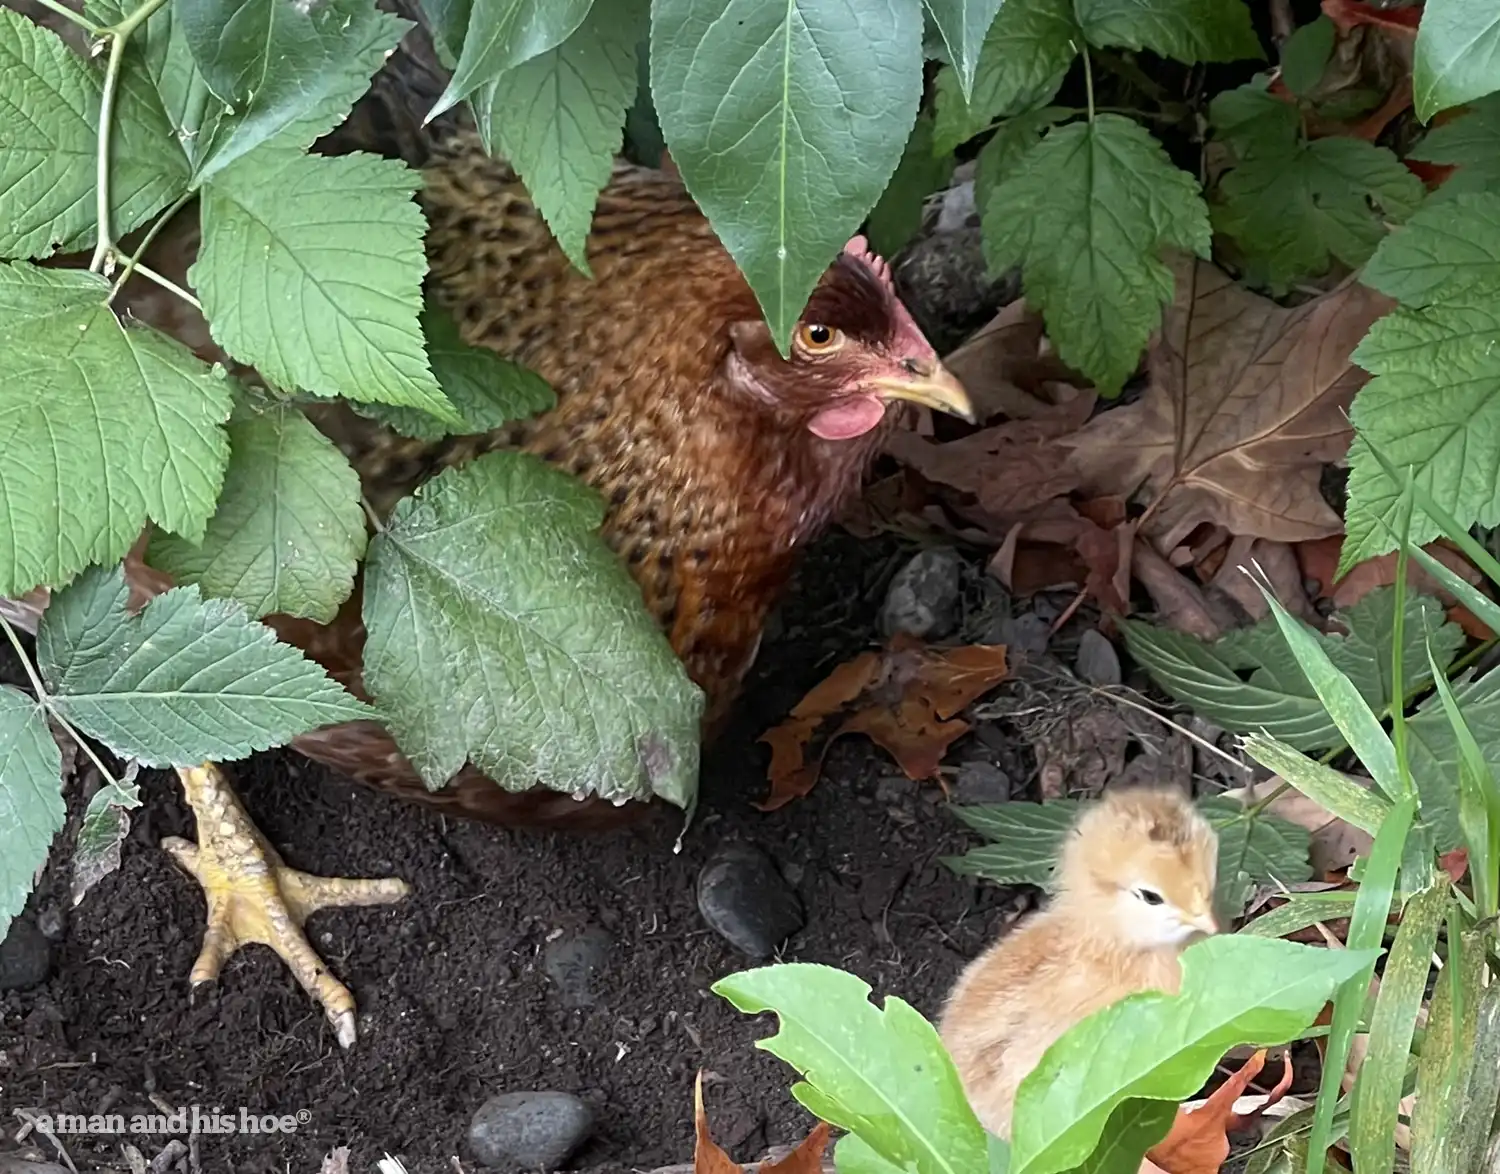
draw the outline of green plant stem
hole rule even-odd
[[[201,303],[194,295],[164,276],[151,269],[143,264],[137,263],[135,267],[135,272],[167,290],[200,311],[202,307]]]
[[[1165,90],[1138,66],[1133,62],[1101,51],[1098,58],[1101,67],[1140,91],[1152,100],[1165,107],[1169,104]]]
[[[1085,45],[1081,50],[1084,72],[1088,122],[1093,123],[1096,112],[1093,74],[1089,50]]]
[[[100,36],[102,29],[79,13],[73,11],[56,0],[37,0],[40,4],[96,37]]]
[[[116,24],[99,31],[109,42],[109,53],[100,104],[96,160],[96,202],[97,242],[89,267],[91,272],[102,273],[113,251],[113,243],[110,219],[110,147],[114,101],[125,49],[131,35],[164,4],[167,0],[147,0]]]
[[[141,265],[141,259],[156,237],[195,194],[190,191],[184,193],[160,215],[145,234],[136,250],[126,261],[121,271],[115,280],[106,299],[106,305],[110,305],[132,273],[141,267],[144,276],[157,280],[198,306],[197,300],[160,276],[144,269]]]

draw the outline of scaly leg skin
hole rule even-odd
[[[258,943],[269,946],[287,963],[298,982],[323,1007],[342,1047],[348,1048],[356,1041],[355,1004],[351,992],[331,974],[303,932],[307,917],[318,909],[385,904],[401,901],[411,890],[400,878],[350,879],[315,877],[287,866],[244,811],[227,778],[213,762],[177,771],[198,826],[198,845],[177,837],[164,837],[162,847],[201,885],[207,899],[207,922],[201,951],[189,977],[194,986],[217,978],[225,961],[243,944]]]

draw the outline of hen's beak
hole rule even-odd
[[[882,400],[896,400],[910,402],[956,416],[970,423],[976,422],[973,406],[961,382],[937,360],[906,359],[901,365],[907,375],[881,378],[871,382]]]

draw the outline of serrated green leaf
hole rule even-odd
[[[130,828],[129,811],[141,806],[138,787],[131,778],[117,782],[107,781],[91,798],[80,825],[72,857],[71,902],[76,906],[97,882],[118,869],[122,843]]]
[[[362,93],[385,56],[393,52],[410,23],[378,10],[371,0],[324,0],[316,5],[289,0],[174,0],[171,19],[175,22],[207,88],[234,113],[217,127],[212,149],[197,147],[200,180],[218,171],[269,139],[310,117],[322,125],[293,145],[304,147],[342,118]]]
[[[1230,899],[1231,887],[1241,875],[1258,884],[1270,881],[1285,886],[1308,880],[1313,875],[1309,857],[1311,836],[1307,828],[1264,812],[1250,819],[1242,802],[1221,796],[1207,796],[1199,800],[1197,807],[1217,832],[1219,841],[1219,900],[1226,915],[1237,918],[1243,911],[1243,902],[1236,908]]]
[[[814,286],[871,209],[895,169],[916,116],[922,88],[921,9],[913,2],[874,0],[854,8],[842,0],[795,0],[783,5],[740,0],[653,0],[651,46],[652,90],[671,156],[691,193],[756,294],[778,346],[784,348]]]
[[[1048,127],[1066,116],[1066,111],[1054,106],[1005,120],[985,144],[978,156],[974,179],[975,204],[982,209],[988,205],[996,187],[1009,178],[1021,165],[1026,156],[1037,144]]]
[[[252,618],[279,613],[330,623],[351,592],[357,565],[365,550],[366,532],[359,478],[342,453],[295,408],[285,407],[231,421],[229,428],[231,455],[217,509],[200,544],[169,535],[154,535],[147,560],[181,584],[196,583],[208,597],[235,599],[245,606]]]
[[[1459,816],[1459,765],[1462,757],[1458,740],[1439,696],[1429,697],[1407,721],[1409,758],[1413,777],[1422,799],[1422,816],[1435,832],[1439,851],[1448,851],[1463,842]],[[1467,672],[1451,680],[1453,700],[1482,751],[1491,772],[1500,772],[1500,672],[1489,672],[1477,678]]]
[[[1049,1048],[1036,1068],[1023,1079],[1017,1091],[1011,1152],[1011,1174],[1051,1174],[1073,1168],[1091,1152],[1113,1110],[1131,1097],[1180,1102],[1196,1094],[1229,1048],[1247,1044],[1276,1046],[1301,1036],[1339,984],[1372,965],[1379,952],[1371,949],[1331,951],[1277,940],[1220,934],[1191,945],[1182,954],[1182,992],[1175,997],[1156,992],[1131,995],[1075,1024]]]
[[[1363,282],[1409,307],[1422,308],[1438,303],[1465,302],[1500,292],[1500,196],[1487,193],[1461,195],[1449,201],[1426,205],[1402,227],[1384,240],[1362,275]]]
[[[98,114],[104,73],[79,57],[58,37],[8,9],[0,8],[0,257],[42,257],[87,246],[95,240],[95,188]],[[184,189],[188,172],[171,140],[171,127],[135,87],[122,83],[118,91],[110,179],[112,233],[118,238],[142,223]]]
[[[946,1174],[988,1170],[986,1135],[968,1104],[957,1073],[933,1025],[900,998],[888,995],[882,1008],[870,1001],[871,987],[855,976],[827,966],[800,963],[773,965],[729,975],[710,988],[745,1014],[776,1013],[780,1030],[755,1044],[793,1066],[804,1078],[792,1087],[792,1095],[813,1114],[858,1136],[868,1148],[895,1168],[920,1174]]]
[[[585,20],[563,43],[507,71],[483,87],[472,99],[486,151],[503,156],[515,168],[560,246],[577,268],[589,275],[585,246],[598,193],[608,181],[622,141],[625,113],[637,94],[636,49],[646,28],[647,0],[615,0],[596,4]]]
[[[997,186],[981,211],[988,264],[996,272],[1021,264],[1026,297],[1040,308],[1060,357],[1095,381],[1104,394],[1116,393],[1139,363],[1141,352],[1173,293],[1173,276],[1160,257],[1164,246],[1173,245],[1207,257],[1211,237],[1207,212],[1193,177],[1173,166],[1157,140],[1130,119],[1103,113],[1094,120],[1056,127],[1024,158],[1012,176]]]
[[[1193,65],[1201,61],[1230,61],[1263,56],[1252,25],[1248,6],[1241,0],[1073,0],[1077,18],[1092,45],[1146,50]]]
[[[1429,204],[1450,200],[1460,195],[1491,192],[1500,186],[1500,95],[1493,95],[1472,103],[1467,111],[1440,126],[1433,127],[1406,155],[1409,159],[1436,164],[1453,166],[1458,169],[1425,198]]]
[[[1486,0],[1425,0],[1413,54],[1413,98],[1417,116],[1425,122],[1436,113],[1500,91],[1500,13]]]
[[[1220,180],[1221,203],[1214,207],[1214,227],[1237,242],[1251,281],[1280,293],[1301,280],[1327,272],[1333,257],[1353,269],[1365,264],[1387,232],[1387,223],[1401,223],[1416,210],[1425,192],[1421,182],[1391,151],[1356,138],[1335,136],[1292,145],[1285,153],[1255,150]]]
[[[1160,687],[1204,716],[1237,733],[1265,732],[1303,751],[1336,746],[1340,736],[1271,617],[1267,617],[1253,627],[1233,631],[1212,645],[1175,631],[1126,620],[1127,647]],[[1339,617],[1348,634],[1316,635],[1336,667],[1351,679],[1365,701],[1378,712],[1387,708],[1395,693],[1390,675],[1390,646],[1395,592],[1388,587],[1371,591]],[[1429,596],[1413,595],[1407,599],[1403,697],[1428,678],[1425,643],[1429,631],[1442,666],[1446,667],[1464,641],[1461,629],[1445,620],[1441,604]]]
[[[421,321],[432,371],[445,396],[464,422],[457,431],[468,434],[486,433],[509,422],[549,410],[557,403],[554,391],[541,376],[488,348],[471,346],[463,341],[453,316],[429,299],[424,306]],[[455,429],[427,412],[378,404],[353,404],[356,412],[381,422],[402,435],[434,441],[454,433]]]
[[[1276,97],[1269,92],[1270,74],[1260,74],[1250,82],[1235,89],[1223,91],[1212,99],[1209,109],[1210,121],[1217,139],[1228,144],[1241,159],[1255,155],[1277,155],[1291,152],[1296,148],[1300,133],[1301,119],[1297,107]]]
[[[103,303],[109,285],[96,275],[74,270],[41,269],[19,262],[0,266],[0,366],[7,372],[0,388],[0,532],[10,535],[0,546],[0,597],[22,593],[39,584],[62,585],[90,563],[116,561],[126,553],[148,520],[191,539],[199,538],[215,505],[229,451],[222,425],[230,413],[229,383],[179,345],[153,330],[123,327]]]
[[[880,199],[868,217],[867,231],[871,244],[879,254],[892,258],[920,230],[926,198],[947,184],[954,171],[955,161],[951,154],[935,155],[933,147],[933,122],[930,114],[922,113],[917,119],[900,163]]]
[[[433,378],[418,324],[426,263],[423,247],[425,220],[412,198],[418,176],[399,162],[361,154],[330,158],[278,152],[245,160],[221,172],[205,186],[202,206],[203,244],[190,273],[217,342],[276,386],[301,388],[314,394],[416,407],[458,424],[459,420]]]
[[[986,34],[971,90],[966,97],[955,68],[947,67],[938,71],[934,104],[934,151],[947,154],[1001,117],[1019,115],[1052,100],[1078,53],[1082,35],[1073,14],[1071,0],[1006,0]]]
[[[988,32],[1002,8],[1004,0],[924,0],[924,6],[938,30],[948,51],[949,64],[956,70],[961,92],[965,99],[971,97],[975,84],[975,77],[983,46]]]
[[[4,852],[0,854],[0,942],[4,939],[12,919],[22,910],[33,887],[35,877],[46,861],[54,835],[63,827],[66,812],[61,793],[61,752],[49,729],[45,713],[33,698],[10,686],[0,684],[0,828],[4,828]]]
[[[510,791],[543,786],[618,799],[660,796],[684,807],[696,789],[701,696],[642,604],[639,589],[596,533],[605,513],[600,498],[576,480],[523,453],[494,453],[439,475],[397,506],[385,530],[371,542],[364,582],[365,682],[393,733],[429,787],[439,788],[468,761]]]
[[[588,16],[593,0],[473,0],[469,6],[441,5],[448,44],[453,44],[453,32],[459,27],[467,28],[449,84],[427,117],[434,118],[509,71],[557,47],[573,34]]]
[[[228,600],[203,600],[196,586],[178,587],[152,599],[135,618],[126,613],[128,590],[122,568],[92,568],[52,599],[37,632],[37,662],[58,712],[121,756],[134,756],[147,766],[195,765],[205,760],[230,761],[286,743],[301,734],[324,725],[370,718],[373,714],[294,647],[277,642],[270,629],[249,619],[240,605]]]
[[[1325,14],[1321,14],[1311,22],[1297,28],[1281,47],[1281,76],[1288,89],[1299,98],[1307,96],[1318,86],[1335,47],[1336,29],[1332,20]]]

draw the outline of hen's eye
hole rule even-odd
[[[842,340],[841,332],[824,324],[811,323],[800,326],[798,331],[799,341],[804,348],[810,351],[827,351],[838,345]]]
[[[1160,894],[1153,890],[1145,888],[1136,890],[1136,895],[1149,906],[1160,906],[1163,902],[1163,898]]]

